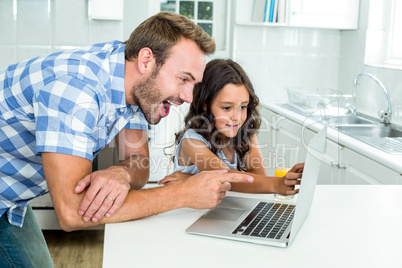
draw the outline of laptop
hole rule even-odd
[[[290,245],[307,216],[311,206],[318,177],[322,156],[325,152],[326,136],[327,131],[326,126],[313,137],[307,148],[307,154],[299,192],[296,203],[271,200],[262,200],[258,199],[228,196],[224,198],[220,205],[210,210],[202,216],[188,228],[186,230],[187,233],[228,239],[259,244],[282,247],[286,247]]]

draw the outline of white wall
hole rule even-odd
[[[393,112],[393,117],[392,122],[402,126],[402,70],[389,69],[364,65],[364,56],[365,50],[366,32],[368,24],[369,0],[360,0],[360,7],[359,29],[356,31],[341,31],[339,71],[338,83],[341,88],[349,88],[351,93],[353,89],[353,81],[359,73],[366,72],[370,73],[376,76],[383,82],[390,94]],[[382,91],[375,82],[366,77],[362,77],[360,86],[356,90],[358,111],[377,117],[377,111],[381,109],[385,110],[387,106],[386,99]]]
[[[234,25],[233,52],[232,58],[240,63],[251,78],[258,95],[262,102],[277,101],[283,101],[287,99],[287,95],[285,91],[285,87],[326,88],[337,88],[340,36],[340,31],[281,27],[242,26]]]
[[[360,0],[359,30],[329,30],[302,28],[233,25],[233,47],[231,53],[231,57],[241,64],[249,75],[262,102],[279,101],[286,100],[287,96],[285,87],[321,88],[331,88],[348,93],[353,93],[353,81],[359,73],[368,72],[378,77],[385,85],[391,96],[393,115],[392,122],[402,125],[402,71],[364,65],[364,59],[369,2],[368,0]],[[377,111],[386,109],[386,99],[380,88],[373,81],[364,76],[357,90],[357,101],[358,111],[372,116],[377,117]]]
[[[10,64],[18,62],[22,60],[56,51],[89,45],[94,43],[115,40],[121,40],[123,37],[123,21],[101,20],[92,20],[88,19],[88,0],[0,0],[0,68],[4,68]]]
[[[232,24],[232,45],[229,50],[231,57],[240,63],[250,75],[262,102],[283,100],[287,97],[284,88],[295,86],[310,88],[333,88],[350,93],[353,91],[353,79],[361,72],[370,72],[381,79],[391,94],[394,114],[393,121],[402,124],[402,71],[365,66],[364,61],[365,40],[368,17],[368,0],[361,0],[359,30],[342,31],[334,30],[309,29],[305,28],[242,26]],[[124,21],[88,20],[88,0],[0,0],[0,68],[25,59],[54,51],[83,46],[115,39],[124,41],[138,24],[157,11],[157,1],[125,0]],[[364,77],[357,93],[358,107],[359,111],[375,116],[379,109],[385,109],[385,99],[382,93],[373,82]],[[225,57],[226,53],[217,53],[216,57]]]

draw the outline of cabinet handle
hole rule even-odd
[[[329,164],[333,167],[336,167],[340,169],[346,169],[346,167],[347,167],[345,163],[340,163],[337,161],[333,161]]]
[[[274,130],[279,130],[279,127],[273,126],[271,126],[271,129]]]
[[[345,163],[340,163],[338,166],[338,168],[342,169],[346,169],[346,167],[347,167]]]

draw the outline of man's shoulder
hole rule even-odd
[[[124,46],[121,41],[115,40],[107,42],[96,43],[92,45],[87,47],[83,50],[94,51],[92,52],[99,51],[112,51],[119,48],[120,47]]]

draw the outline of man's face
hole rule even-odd
[[[193,97],[192,93],[194,85],[202,80],[203,73],[206,63],[206,57],[202,50],[197,46],[195,42],[186,39],[182,39],[176,45],[172,47],[169,56],[164,64],[156,75],[150,75],[146,78],[140,81],[132,88],[131,93],[132,97],[141,109],[149,124],[156,124],[160,122],[161,118],[166,117],[169,113],[171,104],[181,105],[184,102],[191,103]]]

